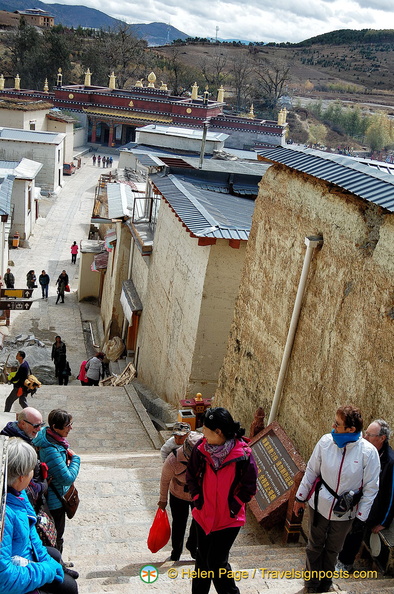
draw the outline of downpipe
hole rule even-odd
[[[305,243],[307,247],[300,279],[298,287],[292,315],[288,332],[285,348],[283,354],[275,392],[272,403],[269,417],[268,424],[272,423],[277,417],[284,382],[294,342],[295,335],[300,315],[305,288],[312,258],[315,249],[323,244],[323,238],[320,236],[305,237]]]

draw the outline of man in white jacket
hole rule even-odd
[[[305,474],[297,492],[294,510],[296,514],[302,513],[307,501],[309,505],[309,533],[306,551],[306,561],[305,592],[328,592],[331,587],[338,555],[355,517],[362,522],[366,521],[374,499],[378,491],[380,466],[379,458],[376,448],[362,437],[363,422],[360,410],[351,406],[342,406],[337,410],[332,432],[323,436],[316,445],[307,466]],[[347,503],[353,499],[355,504]]]

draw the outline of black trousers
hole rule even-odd
[[[28,407],[27,398],[27,394],[25,390],[23,388],[23,392],[21,396],[18,396],[17,393],[19,389],[19,387],[15,386],[14,387],[11,392],[7,398],[5,402],[5,405],[4,412],[10,412],[13,404],[19,397],[19,402],[22,408],[24,408]]]
[[[190,502],[179,498],[170,493],[169,501],[172,517],[172,528],[171,532],[172,544],[172,551],[171,556],[172,560],[179,560],[182,553],[185,533],[191,504]],[[196,536],[194,523],[192,522],[190,529],[189,536],[185,547],[190,551],[194,558],[196,555]]]
[[[50,512],[53,518],[55,525],[57,533],[56,547],[61,553],[63,550],[63,536],[65,528],[65,522],[66,516],[65,509],[62,507],[55,509],[50,509]]]
[[[192,594],[208,594],[212,580],[218,594],[239,594],[239,590],[233,577],[229,577],[228,572],[231,572],[231,567],[228,561],[230,550],[239,532],[240,527],[227,528],[219,531],[212,532],[207,535],[196,521],[197,545],[197,552],[195,570],[201,575],[202,571],[210,572],[207,577],[197,577],[192,579]],[[219,576],[219,569],[226,572]]]
[[[76,580],[70,576],[66,572],[64,575],[64,581],[61,583],[57,581],[52,582],[44,585],[39,588],[38,592],[44,592],[47,594],[78,594],[78,586]],[[62,564],[62,560],[60,552],[56,549],[52,547],[46,547],[49,555],[59,563]]]

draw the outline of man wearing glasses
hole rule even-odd
[[[391,434],[391,430],[387,422],[381,418],[372,422],[368,427],[364,434],[364,438],[377,448],[380,460],[380,467],[379,490],[371,508],[367,521],[361,524],[355,521],[350,532],[346,538],[343,548],[339,556],[336,570],[342,569],[352,573],[354,561],[364,538],[368,536],[370,532],[377,534],[382,530],[389,527],[394,517],[394,452],[388,443]]]
[[[32,441],[37,435],[41,429],[45,424],[42,420],[42,415],[38,410],[32,407],[26,407],[18,414],[17,421],[8,422],[6,426],[0,431],[0,435],[21,438],[32,446]],[[48,487],[46,479],[46,467],[41,468],[42,464],[38,462],[34,471],[33,477],[27,490],[28,496],[33,507],[36,509],[36,502],[41,500],[40,494],[45,494]]]

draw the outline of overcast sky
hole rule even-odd
[[[162,22],[168,23],[190,36],[215,37],[218,26],[218,37],[223,39],[232,38],[254,41],[297,42],[319,34],[339,29],[394,29],[394,0],[204,0],[147,0],[143,3],[124,0],[59,0],[64,4],[76,4],[98,9],[115,18],[121,19],[128,23],[139,23]]]

